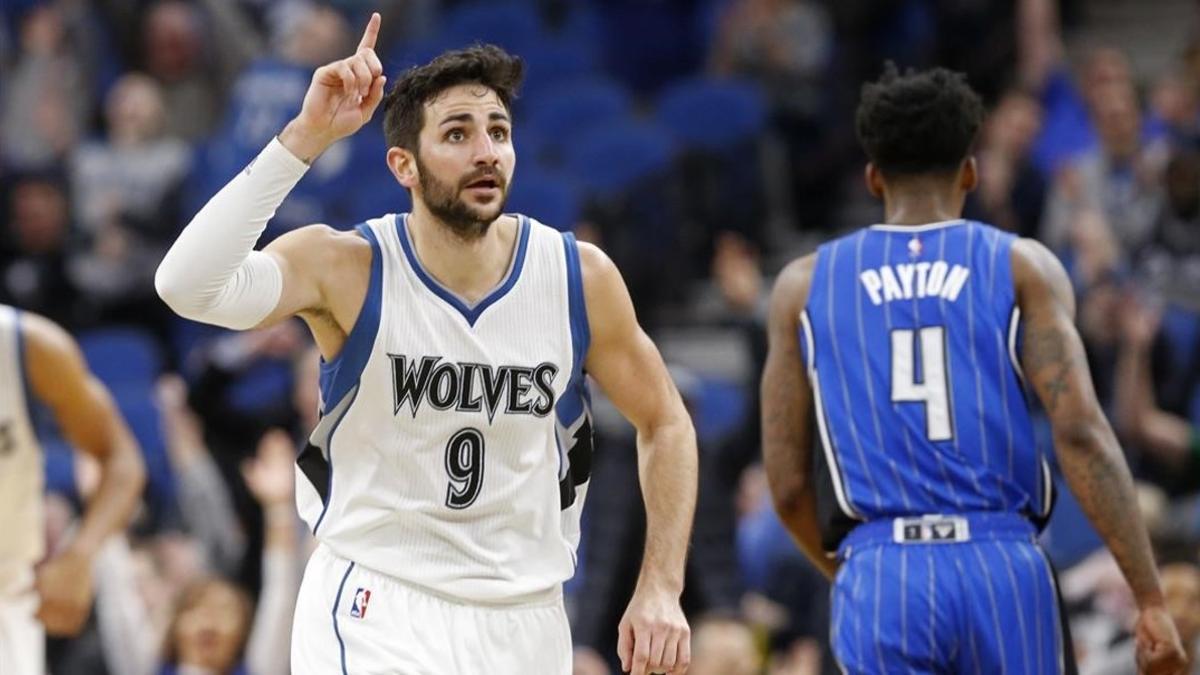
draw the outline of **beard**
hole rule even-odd
[[[503,211],[507,198],[507,184],[502,174],[496,171],[473,171],[455,184],[441,181],[428,170],[418,157],[416,161],[423,201],[433,216],[446,225],[461,240],[472,241],[483,237],[493,223]],[[461,197],[466,186],[483,178],[489,178],[495,181],[501,195],[493,204],[479,208],[472,206]]]

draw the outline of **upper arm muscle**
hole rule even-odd
[[[1014,276],[1024,329],[1021,362],[1026,376],[1042,403],[1057,431],[1069,430],[1079,423],[1088,422],[1102,416],[1088,369],[1083,344],[1073,322],[1075,303],[1070,281],[1058,260],[1043,246],[1031,240],[1021,240],[1014,246],[1012,256]]]
[[[123,427],[123,422],[107,389],[89,370],[75,341],[61,328],[43,317],[25,313],[22,322],[26,347],[26,366],[33,394],[50,408],[65,436],[75,447],[101,458],[106,457],[118,427]]]

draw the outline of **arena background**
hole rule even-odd
[[[292,457],[316,415],[316,356],[303,327],[294,323],[239,335],[177,319],[156,298],[151,279],[160,256],[198,207],[255,155],[298,109],[314,67],[349,53],[371,10],[383,14],[379,51],[388,73],[476,40],[495,42],[526,58],[529,79],[514,108],[518,165],[509,207],[603,245],[628,279],[641,318],[661,346],[695,417],[701,444],[701,490],[685,600],[695,630],[693,674],[836,673],[827,652],[828,588],[797,552],[770,508],[759,460],[756,383],[764,355],[764,296],[780,266],[835,233],[877,221],[882,209],[865,192],[852,120],[859,89],[890,58],[902,66],[942,65],[965,71],[990,111],[977,148],[983,183],[968,203],[968,215],[1046,242],[1068,265],[1080,301],[1078,318],[1101,399],[1122,439],[1161,560],[1196,570],[1200,524],[1200,191],[1200,7],[1188,0],[625,0],[499,2],[238,0],[2,0],[0,30],[0,301],[46,315],[76,334],[93,369],[110,386],[141,445],[150,474],[143,506],[128,533],[111,541],[96,564],[97,605],[82,637],[48,644],[51,672],[143,675],[199,666],[254,675],[286,673],[291,604],[311,544],[291,505]],[[580,674],[615,672],[615,627],[636,575],[643,527],[632,431],[599,400],[599,441],[578,576],[567,586]],[[1129,652],[1133,604],[1113,562],[1065,489],[1043,542],[1059,569],[1082,671],[1117,673]],[[315,221],[346,230],[365,218],[407,208],[407,196],[385,169],[379,115],[368,127],[324,153],[279,211],[264,240]],[[38,415],[47,471],[48,538],[61,543],[96,480],[96,467],[75,457],[44,414]],[[1200,591],[1174,599],[1193,642],[1200,631]],[[1191,429],[1191,450],[1154,433],[1163,424]],[[1039,416],[1040,443],[1049,444],[1048,427]]]

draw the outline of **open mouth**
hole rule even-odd
[[[500,186],[500,182],[493,178],[483,178],[467,184],[467,189],[476,190],[485,190],[498,189]]]

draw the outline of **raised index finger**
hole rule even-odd
[[[371,16],[362,38],[358,47],[359,50],[364,49],[374,49],[381,22],[381,16],[378,12],[374,12]]]

